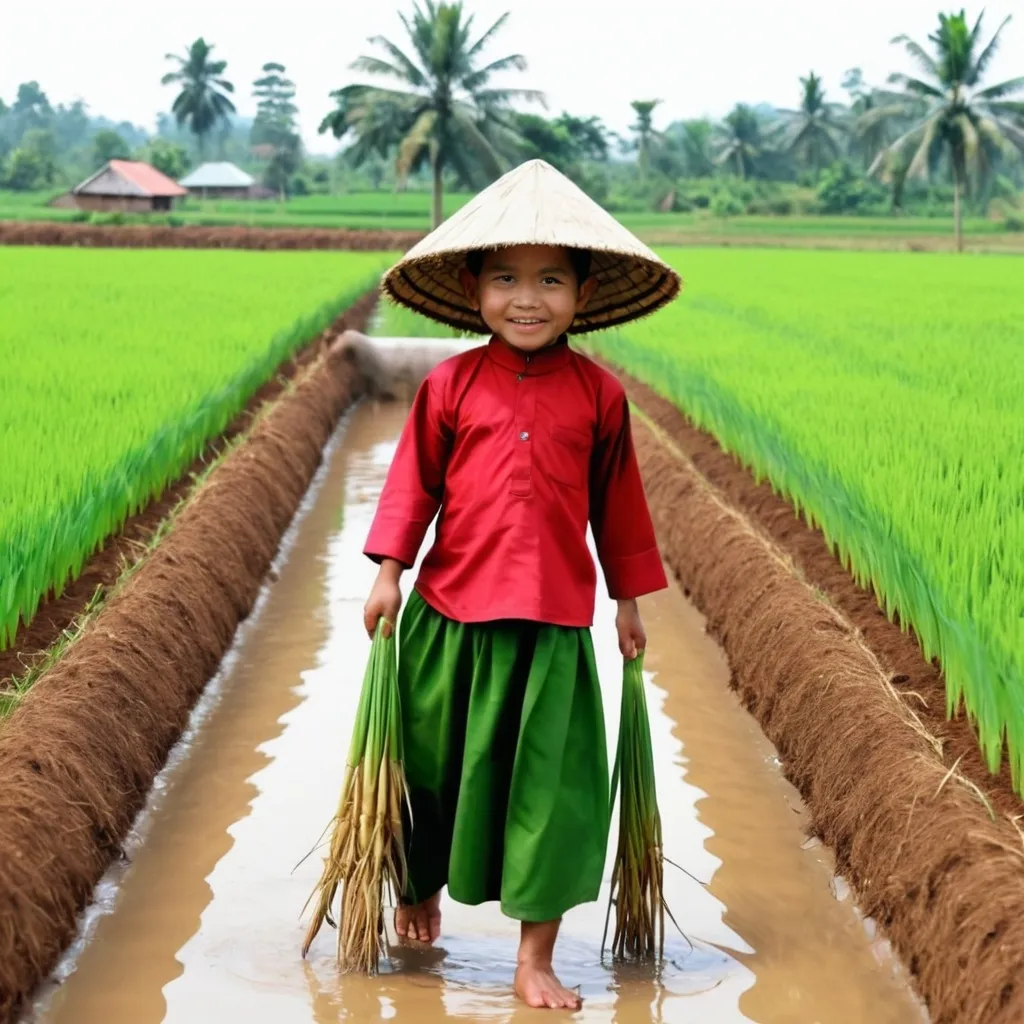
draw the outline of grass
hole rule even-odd
[[[171,218],[174,223],[219,226],[238,225],[289,228],[327,228],[361,230],[393,230],[428,231],[430,226],[430,195],[419,192],[399,193],[383,191],[322,196],[293,197],[282,203],[275,200],[223,200],[190,198],[175,207]],[[42,220],[71,222],[88,219],[82,211],[47,207],[46,203],[57,194],[49,190],[44,192],[26,193],[0,191],[0,220]],[[445,196],[445,215],[454,213],[471,198],[470,194],[453,193]],[[168,223],[168,214],[130,215],[127,220],[140,223]]]
[[[144,251],[0,248],[0,357],[6,370],[0,377],[0,434],[4,439],[4,472],[0,477],[0,648],[9,644],[20,621],[29,621],[43,598],[76,576],[86,558],[112,533],[184,471],[212,436],[219,434],[281,362],[363,292],[373,287],[391,257],[382,253],[269,253],[226,251]]]
[[[1024,426],[1024,299],[1019,262],[1012,257],[665,249],[688,283],[682,299],[656,316],[594,339],[595,347],[671,399],[816,523],[861,583],[873,585],[889,613],[915,629],[927,657],[938,656],[946,678],[949,710],[964,704],[976,725],[989,767],[996,770],[1006,749],[1018,792],[1024,779]]]

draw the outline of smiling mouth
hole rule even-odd
[[[510,322],[524,326],[532,326],[539,325],[546,322],[545,320],[537,318],[508,318]]]

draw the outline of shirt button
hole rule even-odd
[[[517,374],[517,381],[521,382],[523,379],[524,375],[522,373],[518,373],[520,374]]]
[[[526,431],[522,431],[519,436],[520,440],[524,442],[528,441],[530,434]]]

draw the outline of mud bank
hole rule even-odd
[[[360,231],[343,229],[206,226],[95,225],[71,222],[0,222],[0,245],[24,245],[135,248],[218,248],[272,250],[303,250],[320,249],[364,251],[405,251],[423,237],[422,232],[400,231]]]
[[[33,669],[88,608],[98,591],[104,593],[115,584],[124,567],[138,561],[164,521],[194,487],[195,481],[241,435],[250,429],[260,410],[279,397],[300,372],[331,347],[342,333],[349,329],[362,330],[379,300],[375,289],[350,307],[325,331],[276,369],[273,377],[258,390],[220,436],[210,441],[204,451],[174,483],[142,510],[129,517],[120,531],[108,539],[103,548],[88,559],[77,577],[59,594],[44,600],[30,624],[21,628],[13,645],[0,653],[0,698],[13,687],[14,679]],[[357,365],[357,371],[365,377],[364,367]]]
[[[1007,817],[996,815],[963,775],[943,762],[939,740],[893,688],[892,673],[869,648],[857,627],[798,571],[792,560],[753,520],[740,513],[662,430],[638,421],[635,428],[642,468],[664,555],[729,657],[733,686],[778,750],[786,773],[808,803],[811,831],[833,850],[838,871],[852,883],[861,911],[876,921],[901,955],[936,1024],[1016,1022],[1024,1019],[1024,845],[1020,831]]]
[[[75,931],[77,918],[109,862],[120,856],[121,844],[171,746],[178,740],[192,707],[252,607],[281,539],[320,463],[322,448],[361,384],[361,376],[343,354],[315,352],[300,365],[288,391],[258,421],[248,438],[222,460],[174,521],[172,529],[61,658],[33,687],[0,731],[0,1001],[0,1021],[12,1020],[26,997],[46,975]]]

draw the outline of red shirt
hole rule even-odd
[[[523,619],[571,627],[592,626],[597,572],[587,544],[588,521],[592,526],[598,555],[611,598],[627,600],[667,586],[634,450],[626,395],[616,378],[562,342],[528,356],[493,338],[490,343],[444,361],[431,372],[418,390],[385,484],[364,552],[376,562],[389,557],[411,568],[429,526],[439,512],[435,543],[424,559],[416,586],[426,601],[447,618],[465,622]]]

